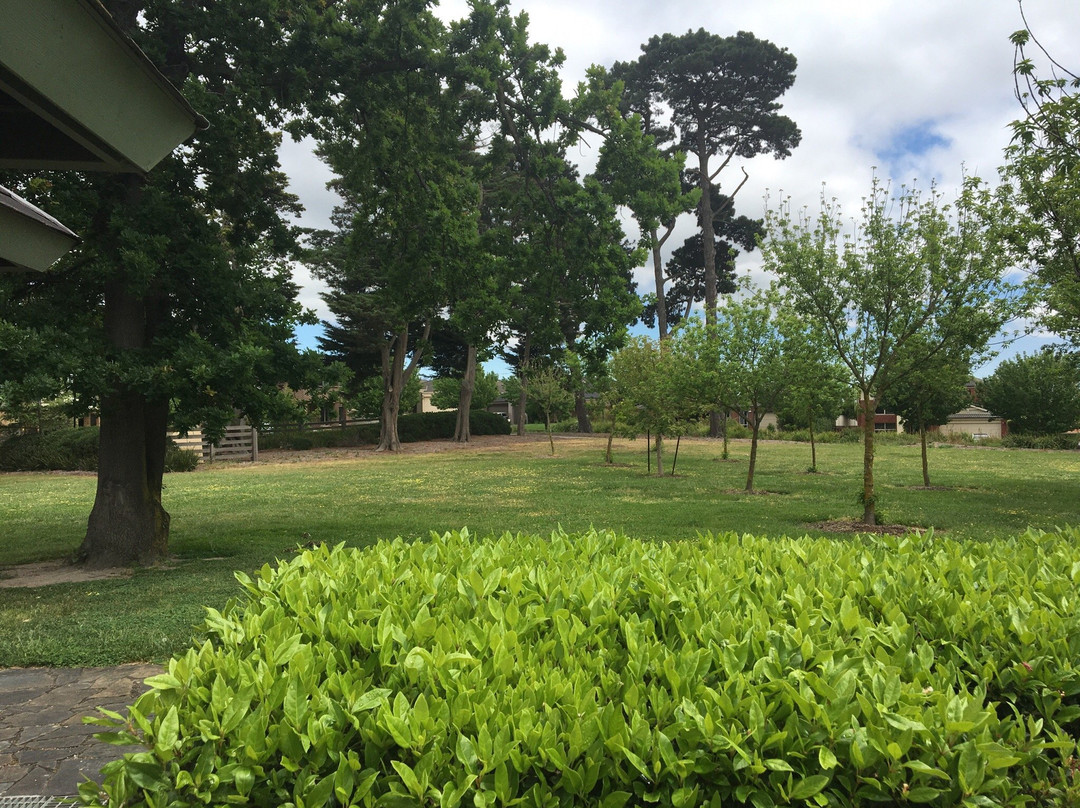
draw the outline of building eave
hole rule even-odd
[[[4,19],[4,31],[0,41],[0,168],[23,170],[35,169],[82,170],[145,173],[207,123],[118,26],[98,0],[0,0],[0,19]]]
[[[55,219],[7,189],[0,185],[0,271],[46,270],[78,242],[77,235]]]

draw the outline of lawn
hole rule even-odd
[[[855,498],[861,486],[861,447],[852,443],[818,446],[818,474],[808,474],[809,445],[768,442],[760,448],[755,495],[743,494],[750,443],[733,442],[731,460],[720,460],[720,443],[706,440],[683,441],[674,478],[647,477],[643,441],[617,441],[614,466],[603,465],[604,437],[560,439],[555,457],[549,457],[546,440],[534,436],[497,447],[481,440],[478,447],[392,456],[365,452],[353,457],[265,453],[259,464],[224,464],[166,478],[165,505],[172,515],[173,564],[124,578],[26,589],[0,588],[0,666],[40,664],[69,666],[163,659],[188,645],[206,606],[219,606],[238,591],[231,573],[290,556],[298,544],[321,541],[363,546],[393,536],[414,538],[465,526],[478,537],[506,531],[548,533],[559,526],[574,532],[596,525],[650,540],[692,540],[701,532],[739,531],[773,536],[832,535],[814,525],[860,514]],[[880,509],[889,522],[934,529],[958,540],[981,540],[1026,529],[1080,523],[1080,453],[941,447],[930,452],[932,490],[922,490],[918,446],[884,444],[876,454]],[[65,557],[78,545],[95,495],[93,475],[0,474],[0,566]],[[675,444],[667,445],[666,462],[670,463]]]

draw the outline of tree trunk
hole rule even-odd
[[[809,418],[809,432],[812,454],[812,459],[811,470],[816,471],[816,448],[814,432],[813,418]]]
[[[655,441],[655,447],[657,466],[657,477],[663,477],[662,452],[662,434],[658,432]]]
[[[552,433],[550,425],[550,413],[545,410],[545,425],[546,431],[549,441],[551,455],[555,456],[555,450]]]
[[[709,415],[710,422],[709,433],[710,437],[714,438],[724,436],[724,450],[726,459],[727,446],[726,425],[726,417],[716,410],[712,410]]]
[[[467,351],[467,361],[464,376],[461,382],[457,416],[454,437],[454,441],[461,443],[467,443],[471,440],[470,421],[471,404],[475,386],[477,353],[475,345],[469,344]]]
[[[928,471],[927,444],[927,438],[925,425],[920,424],[922,467],[922,471],[924,487],[929,488],[931,484]]]
[[[393,341],[393,350],[390,343],[384,342],[381,347],[382,375],[384,386],[384,393],[380,416],[380,439],[376,451],[398,451],[401,447],[398,428],[401,395],[404,382],[404,359],[408,344],[408,331],[407,327],[400,331]]]
[[[752,434],[751,441],[749,465],[745,490],[749,493],[752,493],[754,489],[754,476],[756,464],[756,457],[758,445],[758,439],[760,424],[760,419],[755,411],[752,418]]]
[[[613,428],[609,431],[608,436],[605,459],[605,463],[610,465],[613,464],[613,450],[612,452],[614,431]]]
[[[661,249],[655,227],[650,233],[652,244],[652,254],[654,274],[657,318],[660,342],[666,341],[668,334],[668,328],[665,292],[665,279],[663,271]]]
[[[97,492],[84,539],[77,555],[87,566],[100,567],[152,564],[165,558],[168,552],[169,516],[162,506],[161,499],[169,402],[148,402],[142,392],[126,387],[120,387],[102,398]],[[164,301],[131,294],[120,279],[108,282],[105,291],[104,326],[110,345],[119,353],[144,347],[152,337],[164,306]]]
[[[718,289],[718,281],[716,271],[716,248],[713,227],[713,215],[711,193],[711,183],[709,171],[709,152],[705,136],[706,132],[705,121],[699,120],[698,124],[697,141],[699,184],[701,195],[699,206],[699,224],[702,235],[705,289],[705,317],[707,326],[716,324]]]
[[[519,437],[524,435],[525,431],[527,400],[527,374],[530,357],[530,341],[528,336],[526,336],[523,344],[521,364],[518,369],[518,373],[520,384],[520,390],[518,404],[516,432]]]
[[[584,390],[577,390],[574,395],[574,399],[575,412],[578,424],[578,432],[582,434],[592,434],[593,430],[586,405],[585,394]]]
[[[726,409],[722,417],[721,425],[721,429],[723,441],[722,459],[726,461],[729,457],[729,443],[727,426],[728,420],[728,415]]]
[[[870,398],[869,391],[863,390],[863,425],[864,459],[863,484],[862,500],[864,505],[863,523],[870,526],[876,525],[876,507],[874,487],[873,465],[874,461],[874,439],[875,435],[874,424],[874,403]]]

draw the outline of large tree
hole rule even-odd
[[[977,388],[980,403],[996,415],[1006,419],[1011,430],[1018,433],[1039,435],[1061,433],[1080,426],[1080,360],[1075,356],[1048,348],[1034,354],[1025,354],[1002,362],[991,376],[980,383]]]
[[[995,197],[975,179],[968,178],[954,203],[947,205],[936,188],[924,195],[903,187],[895,197],[888,186],[875,178],[864,201],[852,236],[838,205],[823,196],[818,217],[795,216],[785,204],[769,212],[766,227],[770,236],[763,246],[766,264],[786,289],[797,312],[814,320],[825,336],[835,356],[847,367],[859,392],[864,442],[862,502],[864,524],[877,524],[874,478],[874,417],[876,402],[885,398],[904,370],[929,362],[945,350],[978,352],[1019,309],[1016,291],[1002,278],[1010,263]]]
[[[1025,17],[1025,28],[1011,35],[1016,51],[1014,67],[1016,95],[1024,110],[1024,116],[1012,124],[1014,138],[1006,151],[1007,162],[1003,175],[1013,184],[1028,215],[1019,232],[1022,247],[1032,261],[1046,304],[1043,319],[1049,328],[1080,347],[1080,74],[1062,64],[1046,51],[1027,25]],[[1041,73],[1037,61],[1046,66]]]
[[[22,338],[0,348],[3,377],[13,379],[23,361],[8,350],[22,342],[44,348],[36,377],[52,379],[54,392],[68,392],[77,408],[100,407],[101,427],[97,492],[79,557],[93,566],[156,562],[168,553],[169,519],[161,498],[167,428],[203,425],[212,436],[240,409],[258,418],[278,402],[276,386],[299,310],[286,261],[296,243],[286,218],[297,210],[277,163],[278,127],[285,114],[297,110],[307,89],[306,52],[322,11],[303,3],[244,0],[235,3],[183,4],[161,0],[105,0],[116,21],[209,121],[209,127],[146,176],[40,175],[21,184],[31,198],[79,230],[83,247],[44,277],[3,277],[0,315]]]
[[[339,324],[362,335],[361,344],[378,355],[384,390],[378,451],[400,449],[397,425],[402,390],[421,364],[434,321],[447,302],[446,278],[473,259],[477,237],[478,193],[468,161],[467,117],[445,68],[446,31],[423,0],[395,0],[378,7],[360,3],[346,4],[342,17],[342,47],[337,50],[338,66],[330,101],[319,106],[313,129],[319,141],[319,154],[337,175],[331,184],[344,200],[333,216],[334,231],[318,234],[311,255],[314,272],[331,287],[325,297]],[[374,62],[387,67],[371,74],[365,70]]]
[[[797,61],[788,51],[745,31],[729,37],[720,37],[701,29],[681,35],[654,36],[642,47],[641,66],[655,84],[655,93],[670,111],[678,147],[696,158],[694,169],[700,193],[698,200],[698,222],[701,235],[706,323],[713,323],[719,290],[714,232],[714,218],[727,212],[715,209],[713,188],[720,174],[737,158],[746,159],[765,154],[786,158],[802,137],[793,120],[780,114],[779,98],[793,85]],[[728,194],[732,199],[742,184]]]

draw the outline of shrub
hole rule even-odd
[[[1076,449],[1080,436],[1066,433],[1047,435],[1036,435],[1012,433],[1002,439],[1001,445],[1010,448],[1019,448],[1053,450],[1063,450]]]
[[[454,433],[457,415],[457,411],[444,411],[428,413],[410,413],[401,415],[398,420],[398,429],[399,437],[402,442],[412,442],[430,440],[451,439]],[[509,423],[502,415],[473,409],[470,413],[470,433],[475,436],[492,435],[508,435],[512,431]],[[380,428],[378,423],[362,425],[358,433],[360,443],[378,443]]]
[[[67,429],[44,433],[14,436],[0,444],[0,471],[97,471],[100,430],[95,427]],[[171,439],[167,447],[165,471],[192,471],[199,461],[199,453],[179,449]]]
[[[413,544],[400,539],[363,550],[321,547],[240,580],[245,595],[205,619],[206,641],[173,660],[124,718],[104,719],[114,743],[143,742],[146,750],[104,767],[109,805],[279,805],[586,806],[869,805],[1067,805],[1080,796],[1070,768],[1080,716],[1079,530],[1066,531],[966,545],[935,537],[859,537],[849,541],[769,539],[729,535],[671,544],[644,543],[604,532],[476,541],[464,531]],[[80,790],[86,804],[98,805],[99,787],[89,783]]]

